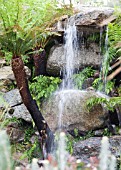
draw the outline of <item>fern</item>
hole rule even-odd
[[[95,71],[91,68],[93,67],[88,67],[84,69],[78,74],[74,74],[73,79],[75,83],[76,88],[81,89],[82,89],[82,87],[84,80],[86,80],[88,78],[93,76]]]
[[[35,47],[39,44],[43,49],[48,42],[48,38],[53,35],[58,34],[46,30],[46,28],[52,25],[56,20],[55,21],[56,16],[62,16],[62,15],[59,10],[58,10],[56,1],[47,0],[43,2],[42,0],[10,0],[8,1],[0,0],[0,42],[1,48],[8,52],[11,52],[13,56],[17,56],[24,55],[31,51]],[[64,12],[67,13],[67,11]]]
[[[42,76],[39,76],[34,78],[32,83],[29,86],[31,92],[34,99],[36,99],[36,100],[38,104],[38,106],[39,106],[42,100],[48,97],[57,89],[59,84],[61,83],[61,79],[57,77],[57,78],[45,76],[40,75]]]
[[[94,105],[99,104],[105,104],[107,109],[111,111],[114,111],[116,105],[121,105],[121,97],[113,97],[109,99],[105,98],[99,98],[94,97],[90,98],[87,102],[86,105],[89,111]]]

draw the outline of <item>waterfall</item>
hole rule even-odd
[[[74,85],[72,79],[72,75],[74,74],[75,66],[75,56],[77,53],[77,32],[75,24],[73,25],[68,25],[66,30],[65,31],[64,37],[65,41],[64,52],[65,62],[66,62],[64,67],[63,68],[63,76],[64,78],[62,84],[62,89],[73,89],[74,87]]]
[[[75,60],[77,53],[77,32],[75,24],[73,25],[67,25],[67,27],[65,31],[64,37],[65,43],[64,50],[65,64],[62,71],[63,73],[63,79],[61,87],[58,93],[59,93],[60,99],[58,106],[59,113],[58,114],[58,128],[61,132],[63,126],[62,117],[64,113],[64,107],[66,103],[67,98],[65,96],[65,90],[69,92],[71,91],[68,91],[74,89],[74,85],[72,76],[73,76],[75,69],[75,65],[76,61]]]
[[[100,74],[100,79],[104,80],[103,81],[103,85],[102,89],[98,89],[104,92],[105,93],[106,93],[106,89],[107,77],[109,67],[108,69],[109,65],[108,66],[109,61],[108,63],[109,58],[108,45],[108,25],[106,28],[105,44],[104,48],[105,52],[103,57],[102,66]]]

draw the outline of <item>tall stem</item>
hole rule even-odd
[[[32,117],[33,120],[39,132],[41,139],[42,148],[44,145],[48,153],[49,152],[50,152],[51,145],[52,143],[52,139],[54,138],[52,133],[44,119],[37,105],[35,99],[34,101],[30,93],[28,83],[26,76],[26,74],[24,68],[24,64],[21,58],[22,57],[17,56],[12,58],[12,69],[16,80],[17,86],[20,92],[23,102],[27,108]],[[50,140],[51,138],[51,142]]]

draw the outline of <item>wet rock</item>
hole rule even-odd
[[[96,130],[94,131],[94,135],[98,137],[103,136],[104,130],[102,129],[98,130]]]
[[[102,105],[97,105],[89,111],[86,107],[86,101],[91,97],[102,97],[102,94],[98,93],[97,93],[93,90],[84,91],[74,90],[65,90],[56,93],[52,96],[48,100],[43,102],[42,105],[41,110],[45,119],[48,123],[49,127],[54,131],[57,129],[59,124],[63,124],[62,125],[64,129],[69,131],[72,130],[77,129],[80,131],[87,131],[102,127],[103,127],[105,121],[105,117],[107,113],[107,112]]]
[[[80,48],[77,53],[79,54],[75,55],[74,64],[74,68],[77,69],[81,69],[87,66],[92,66],[96,68],[98,68],[102,62],[102,56],[99,55],[99,48],[97,44],[95,43],[91,44],[87,50],[85,47]],[[62,70],[66,63],[66,60],[64,54],[64,45],[56,45],[51,49],[47,62],[47,73],[50,75],[60,75],[60,71]]]
[[[92,157],[96,157],[94,156],[98,157],[99,155],[101,144],[101,139],[103,138],[99,137],[92,137],[83,141],[80,141],[74,144],[74,146],[73,150],[74,150],[73,154],[77,159],[81,159],[84,162],[88,163],[90,162],[89,158]],[[121,136],[111,136],[113,137],[109,137],[110,149],[113,155],[116,155],[114,156],[118,157],[120,156],[121,148]]]
[[[94,41],[94,36],[96,37],[100,37],[100,32],[102,27],[103,38],[104,36],[105,38],[105,28],[104,26],[108,25],[108,23],[112,22],[115,18],[113,15],[113,11],[115,11],[111,8],[100,8],[81,7],[80,12],[76,14],[68,19],[69,24],[72,25],[75,23],[76,27],[77,25],[78,45],[78,51],[76,52],[75,59],[74,68],[77,69],[81,69],[88,66],[92,66],[98,69],[102,61],[103,56],[100,55],[100,49],[99,44],[100,38],[97,39],[99,40]],[[54,46],[51,50],[48,58],[47,65],[47,73],[50,75],[59,75],[62,70],[62,69],[65,65],[64,48],[63,44],[58,46]],[[63,28],[62,23],[58,22],[59,23],[59,29]]]

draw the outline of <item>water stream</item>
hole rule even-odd
[[[66,97],[65,99],[65,92],[63,91],[68,91],[69,94],[70,92],[70,90],[74,89],[74,85],[72,77],[74,73],[75,69],[75,62],[76,64],[75,57],[76,59],[75,55],[77,55],[77,51],[76,53],[77,47],[77,32],[75,24],[73,25],[67,25],[67,27],[65,31],[64,37],[65,43],[64,49],[65,65],[63,68],[62,73],[63,71],[63,79],[59,92],[57,92],[60,96],[60,100],[58,106],[58,128],[61,132],[63,126],[62,117],[64,113],[64,106],[67,99]]]
[[[74,73],[75,68],[74,68],[76,60],[75,62],[75,56],[77,53],[76,54],[77,46],[77,32],[75,24],[73,25],[68,25],[66,30],[65,31],[64,37],[65,41],[64,52],[65,62],[66,62],[64,67],[63,68],[62,73],[63,71],[63,80],[61,89],[73,89],[74,87],[73,81],[72,80],[72,76]]]
[[[108,63],[109,56],[108,45],[108,27],[107,25],[106,30],[105,42],[104,47],[104,53],[102,63],[102,67],[100,73],[100,80],[103,80],[103,84],[101,88],[99,86],[98,90],[104,92],[102,93],[106,93],[106,88],[107,78],[108,70],[109,69],[108,66],[109,61]],[[102,30],[100,30],[100,54],[101,52],[101,44],[102,34]]]

